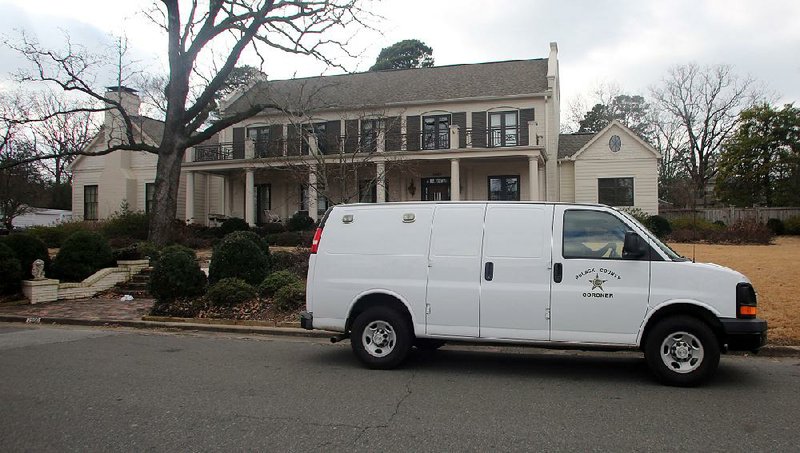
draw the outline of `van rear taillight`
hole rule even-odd
[[[321,228],[317,228],[312,241],[311,248],[311,252],[312,254],[316,254],[318,250],[319,245],[323,229],[323,228],[319,227]]]

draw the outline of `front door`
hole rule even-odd
[[[433,177],[431,178],[422,178],[421,182],[422,190],[422,201],[448,201],[451,199],[450,192],[450,177]]]
[[[553,205],[511,204],[491,204],[487,207],[484,231],[480,305],[480,338],[548,340],[550,327],[548,313],[550,302],[550,287],[551,241],[553,214]]]
[[[551,341],[557,341],[633,345],[647,310],[649,294],[650,261],[647,257],[640,259],[623,259],[622,254],[625,232],[637,230],[629,225],[611,209],[555,206],[554,231],[563,233],[553,236],[553,277],[551,301]]]

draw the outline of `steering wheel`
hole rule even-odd
[[[612,242],[609,242],[603,246],[594,253],[599,257],[603,257],[605,255],[606,251],[610,251],[609,256],[611,258],[615,258],[619,257],[616,251],[616,244]]]

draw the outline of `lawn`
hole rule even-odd
[[[759,317],[766,319],[769,325],[768,335],[770,344],[800,344],[800,267],[800,237],[781,236],[776,238],[773,245],[733,245],[687,244],[683,243],[669,244],[679,253],[691,259],[694,247],[694,255],[697,262],[712,262],[732,268],[746,275],[752,282],[758,294],[759,310]]]

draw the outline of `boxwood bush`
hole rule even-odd
[[[266,297],[272,297],[281,288],[285,286],[298,283],[302,283],[302,280],[292,272],[287,270],[280,270],[282,271],[273,272],[267,276],[258,288],[259,295]]]
[[[785,228],[784,224],[780,219],[776,218],[771,218],[767,220],[766,226],[776,235],[781,235],[785,233]]]
[[[287,222],[287,229],[290,231],[307,231],[315,228],[315,222],[305,211],[301,211],[294,214]]]
[[[21,264],[12,250],[12,249],[3,243],[0,243],[0,294],[8,294],[13,293],[19,290],[22,278]]]
[[[88,231],[78,231],[65,240],[52,265],[53,273],[61,279],[69,281],[81,281],[102,268],[114,266],[112,249],[105,238],[96,233]]]
[[[133,212],[123,211],[125,212],[114,214],[102,222],[100,229],[102,234],[109,239],[129,238],[135,240],[143,240],[147,239],[149,218],[147,214],[140,212]]]
[[[274,306],[281,311],[291,311],[299,309],[305,304],[306,298],[306,286],[301,282],[284,286],[277,291],[274,296],[273,299]]]
[[[243,219],[235,217],[231,217],[222,222],[220,226],[220,231],[223,236],[227,235],[235,231],[248,231],[250,228],[247,222]]]
[[[194,251],[185,247],[177,245],[167,246],[162,250],[159,257],[155,262],[150,278],[149,287],[150,293],[160,302],[168,302],[180,299],[200,296],[204,294],[206,285],[206,275],[200,268]]]
[[[209,268],[209,282],[213,284],[225,278],[239,278],[251,285],[259,285],[269,273],[269,257],[261,238],[256,242],[248,235],[240,233],[227,235],[214,249]]]
[[[672,232],[672,228],[670,222],[665,217],[658,215],[654,215],[647,218],[647,222],[645,224],[648,228],[654,234],[659,238],[663,238],[667,236]]]
[[[257,298],[256,289],[243,280],[238,278],[224,278],[211,285],[205,298],[212,304],[221,307],[234,306]]]
[[[22,279],[32,278],[31,269],[34,261],[40,259],[44,261],[46,270],[50,270],[50,259],[47,247],[44,242],[37,238],[26,234],[13,234],[2,238],[2,242],[10,248],[20,262],[22,273]]]
[[[800,216],[795,216],[785,219],[784,224],[785,234],[794,235],[800,235]]]

